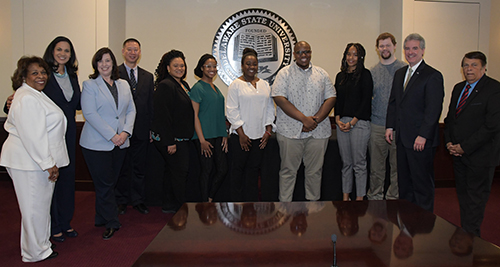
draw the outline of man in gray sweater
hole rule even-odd
[[[389,155],[390,169],[390,184],[385,195],[385,199],[399,199],[397,176],[396,143],[388,144],[384,139],[388,101],[390,96],[394,74],[399,69],[407,65],[403,61],[399,60],[395,57],[396,45],[397,43],[395,37],[391,34],[386,32],[379,35],[376,41],[376,48],[379,55],[380,62],[370,70],[372,75],[374,85],[373,90],[371,125],[371,134],[369,147],[371,163],[370,182],[369,189],[367,196],[369,200],[380,200],[384,199],[384,186],[386,174],[386,160]]]

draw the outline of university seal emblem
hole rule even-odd
[[[254,8],[240,11],[232,15],[222,23],[215,36],[213,43],[212,53],[218,63],[218,75],[224,82],[227,85],[242,74],[241,69],[241,61],[242,51],[248,47],[252,48],[257,52],[259,60],[259,67],[258,76],[272,85],[277,74],[280,69],[290,64],[293,59],[293,47],[297,41],[294,32],[285,20],[278,15],[268,10]]]

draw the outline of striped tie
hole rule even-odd
[[[458,105],[456,109],[456,117],[460,113],[468,97],[469,93],[469,91],[471,87],[468,83],[461,97]]]
[[[131,69],[130,72],[130,84],[133,94],[135,95],[137,84],[136,79],[134,73],[134,69]]]

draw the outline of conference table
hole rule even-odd
[[[443,219],[404,200],[384,201],[318,202],[303,202],[213,203],[187,203],[182,206],[141,255],[133,266],[333,266],[335,262],[339,267],[357,266],[500,266],[500,248],[482,239],[471,235]]]

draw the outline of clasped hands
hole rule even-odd
[[[302,132],[309,132],[314,130],[318,125],[318,117],[316,116],[308,116],[303,119],[302,122],[303,123]]]
[[[124,132],[119,133],[121,134],[115,134],[111,139],[111,140],[115,146],[120,146],[124,144],[128,137],[128,133]]]
[[[449,154],[455,156],[460,157],[464,154],[464,150],[462,149],[460,144],[456,144],[454,145],[450,142],[449,141],[446,145],[446,147],[449,152]]]

